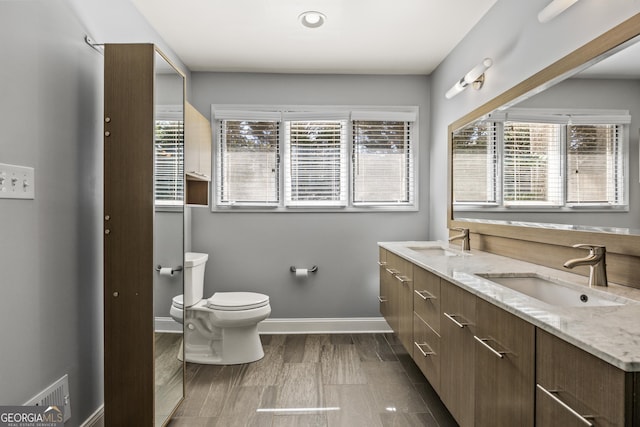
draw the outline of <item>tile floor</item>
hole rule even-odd
[[[432,426],[448,427],[457,425],[395,336],[391,334],[312,334],[306,335],[262,335],[265,354],[263,359],[252,364],[221,366],[187,364],[187,397],[168,426],[220,426],[227,427],[242,426],[301,427],[312,426],[343,427]]]

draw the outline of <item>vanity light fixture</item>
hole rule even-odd
[[[492,58],[485,58],[481,63],[476,66],[461,78],[452,88],[447,91],[445,95],[448,100],[452,98],[464,90],[470,85],[473,85],[474,89],[478,90],[483,86],[484,80],[484,73],[493,63]]]
[[[304,27],[311,28],[317,28],[323,25],[326,21],[326,17],[323,13],[316,11],[306,11],[299,15],[299,20]]]
[[[574,4],[579,0],[552,0],[544,9],[539,12],[538,17],[538,21],[541,23],[546,23],[552,20]]]

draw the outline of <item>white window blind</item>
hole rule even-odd
[[[562,136],[562,126],[557,124],[510,122],[506,122],[504,126],[503,194],[504,206],[524,206],[528,205],[549,206],[559,206],[562,202],[563,183],[561,162]]]
[[[472,124],[455,132],[453,136],[452,159],[455,172],[453,179],[453,197],[454,203],[492,204],[497,202],[497,192],[498,160],[496,138],[496,122],[485,121]]]
[[[280,199],[279,168],[279,123],[275,121],[251,120],[220,120],[219,125],[217,167],[218,171],[217,184],[217,204],[222,205],[253,205],[260,206],[277,205]]]
[[[413,148],[411,142],[411,131],[412,123],[407,121],[385,121],[353,120],[352,133],[353,138],[352,151],[352,195],[354,205],[412,204],[414,199],[414,177]]]
[[[603,125],[567,125],[567,203],[575,205],[624,205],[625,174],[623,168],[623,158],[620,140],[621,126],[613,124]]]
[[[155,190],[155,200],[157,205],[183,205],[184,197],[184,128],[182,119],[176,120],[172,119],[168,120],[157,119],[155,122],[155,157],[154,168]]]
[[[286,121],[285,202],[287,206],[345,206],[347,202],[347,193],[346,188],[347,178],[346,145],[346,121],[342,120]]]

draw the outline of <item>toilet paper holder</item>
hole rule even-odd
[[[182,266],[178,266],[176,267],[171,269],[171,274],[184,270]],[[158,273],[159,272],[164,268],[160,265],[157,265],[155,269]]]
[[[318,271],[318,267],[314,265],[312,268],[308,269],[309,274],[310,273],[314,273]],[[293,266],[291,266],[290,269],[291,272],[294,273],[297,271],[297,267]]]

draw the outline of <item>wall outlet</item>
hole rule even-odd
[[[35,183],[34,168],[29,167],[12,165],[0,163],[0,198],[25,199],[35,199]]]

